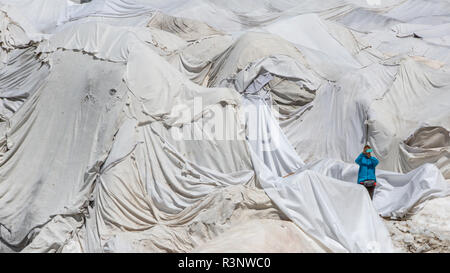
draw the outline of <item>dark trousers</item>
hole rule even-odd
[[[375,186],[371,186],[369,187],[365,187],[367,190],[371,199],[372,200],[373,200],[373,196],[375,188]]]
[[[375,188],[375,185],[371,186],[367,186],[363,184],[363,182],[360,183],[363,185],[364,185],[368,192],[371,199],[372,200],[373,200],[373,196]],[[372,181],[374,180],[369,180]],[[365,180],[364,182],[366,182]]]

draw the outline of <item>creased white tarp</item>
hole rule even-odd
[[[263,93],[255,94],[254,87],[252,83],[244,94],[243,107],[247,109],[246,123],[249,133],[247,137],[251,152],[251,157],[259,182],[269,196],[282,211],[308,234],[334,252],[366,252],[377,251],[388,252],[392,251],[392,246],[388,231],[382,222],[364,188],[356,184],[348,185],[324,175],[308,170],[297,172],[305,165],[297,155],[282,131],[275,123],[275,119],[270,112],[269,107],[265,102]],[[255,81],[261,81],[259,76]],[[257,137],[251,136],[256,133]],[[349,204],[349,199],[353,201]]]
[[[403,174],[380,170],[376,171],[378,187],[374,196],[374,205],[379,213],[384,217],[391,217],[395,219],[400,219],[406,216],[413,214],[418,211],[426,200],[438,197],[447,196],[450,192],[449,186],[437,168],[431,164],[424,164],[410,172]],[[305,169],[312,170],[337,179],[352,183],[357,179],[358,166],[354,164],[350,164],[339,161],[325,159],[306,165]]]
[[[450,99],[448,31],[450,4],[443,0],[390,0],[374,6],[366,1],[343,0],[271,1],[245,0],[221,1],[193,0],[96,0],[83,4],[62,0],[0,0],[0,112],[0,252],[172,252],[241,250],[268,252],[273,251],[360,252],[393,251],[389,235],[379,215],[402,219],[416,212],[430,199],[448,196],[449,163]],[[374,155],[381,161],[377,171],[379,185],[372,203],[364,188],[356,183],[357,166],[352,162],[367,142],[374,148]],[[289,243],[273,247],[276,241]],[[257,227],[260,232],[249,235]]]

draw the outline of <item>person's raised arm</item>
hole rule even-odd
[[[361,165],[363,154],[361,153],[362,154],[358,154],[360,155],[356,158],[355,163],[358,163],[356,164]]]
[[[373,156],[371,157],[372,163],[374,167],[378,165],[379,162],[378,159]]]

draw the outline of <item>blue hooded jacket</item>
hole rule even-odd
[[[377,166],[379,162],[376,158],[372,156],[370,158],[366,158],[368,157],[362,153],[361,153],[355,161],[360,167],[359,169],[358,176],[358,183],[368,180],[372,180],[376,181],[375,171],[375,167]]]

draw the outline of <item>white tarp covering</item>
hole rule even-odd
[[[320,1],[196,0],[94,0],[80,5],[68,0],[0,0],[0,252],[205,252],[216,251],[295,252],[396,252],[382,217],[403,220],[418,212],[429,200],[450,195],[450,52],[448,48],[450,3],[443,0],[401,0],[379,1],[333,0]],[[356,184],[358,166],[353,162],[367,142],[380,162],[377,171],[378,185],[372,202],[363,186]]]

